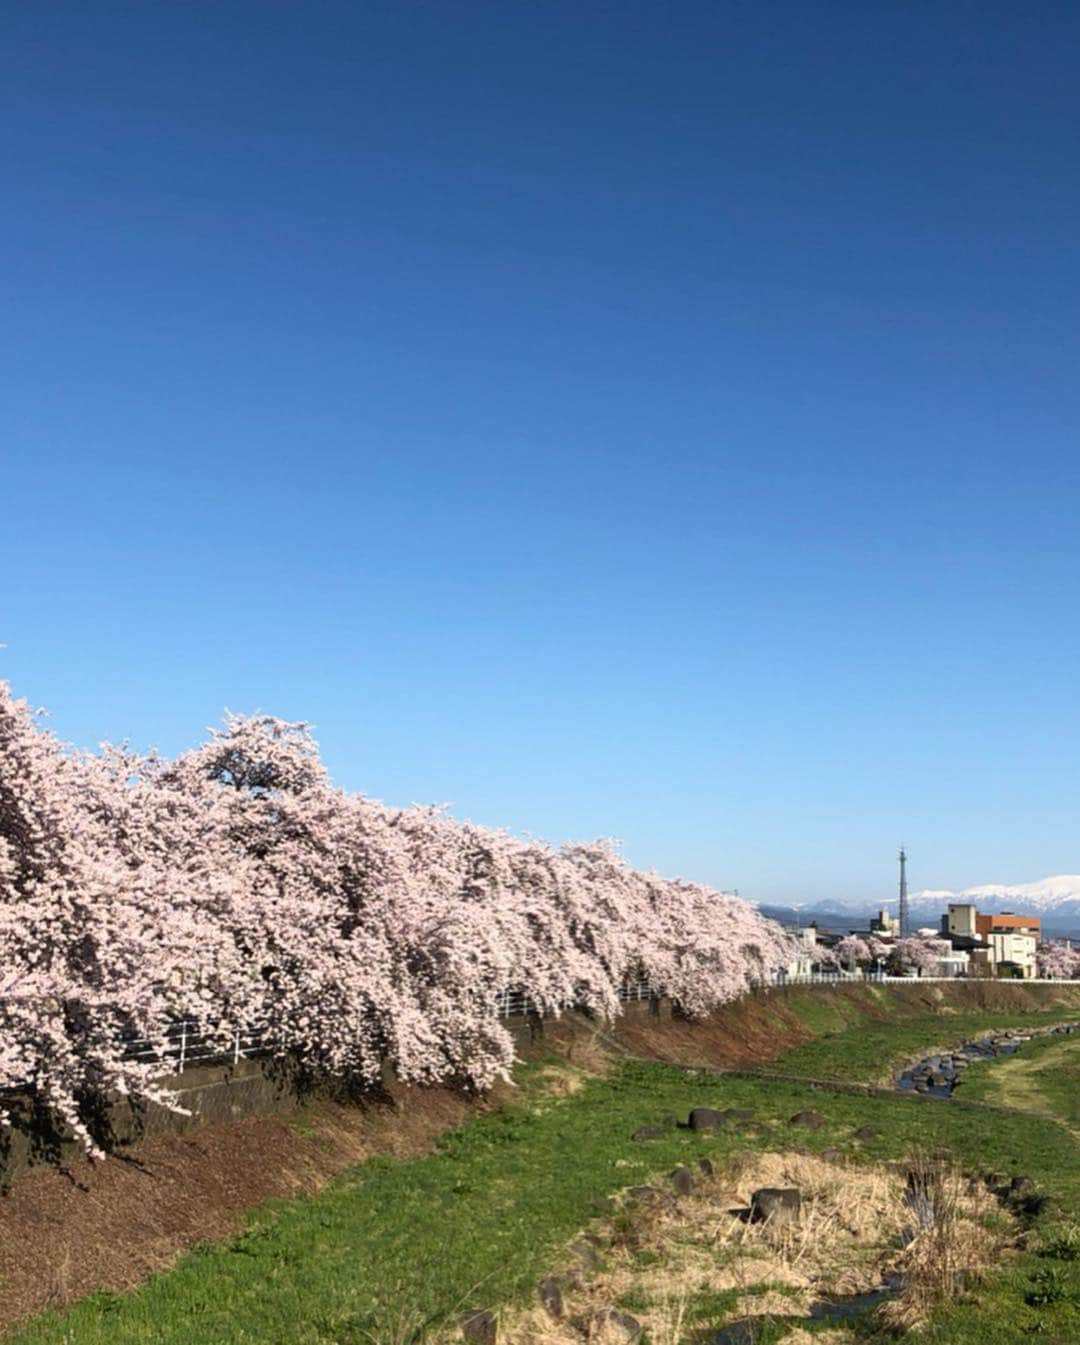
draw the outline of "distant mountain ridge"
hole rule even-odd
[[[945,889],[925,889],[911,893],[909,900],[913,926],[936,926],[950,902],[971,902],[986,914],[1008,911],[1038,915],[1046,931],[1052,934],[1080,934],[1080,874],[1065,874],[1021,884],[983,884],[956,891]],[[850,901],[831,900],[783,907],[762,905],[762,912],[777,919],[796,919],[804,924],[814,919],[824,925],[841,927],[850,922],[863,923],[881,907],[895,914],[899,899],[894,896],[884,900]]]

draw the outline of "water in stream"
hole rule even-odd
[[[1014,1029],[969,1041],[954,1050],[930,1055],[905,1069],[896,1080],[896,1087],[902,1091],[915,1091],[935,1098],[948,1098],[961,1081],[964,1071],[976,1063],[1014,1054],[1027,1042],[1036,1036],[1067,1035],[1080,1032],[1080,1023],[1067,1023],[1036,1032],[1026,1032],[1022,1029]]]

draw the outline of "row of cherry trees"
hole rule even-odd
[[[521,987],[544,1013],[576,1001],[608,1017],[619,1012],[619,985],[640,974],[694,1015],[732,998],[791,957],[784,933],[746,903],[700,885],[632,870],[607,843],[553,847],[454,820],[435,808],[394,809],[332,787],[307,727],[266,717],[232,717],[201,746],[170,760],[109,746],[92,755],[68,750],[0,681],[0,1087],[27,1083],[93,1147],[82,1118],[87,1100],[114,1091],[174,1103],[154,1082],[152,1067],[124,1059],[119,1032],[160,1041],[176,1016],[195,1016],[205,1033],[225,1043],[236,1028],[260,1025],[273,1049],[310,1074],[374,1080],[385,1062],[412,1081],[462,1080],[482,1089],[510,1068],[514,1044],[493,1009],[499,990]]]
[[[886,942],[872,935],[867,938],[852,933],[831,946],[819,945],[814,950],[814,963],[824,968],[853,968],[882,962],[891,972],[930,972],[936,968],[941,958],[951,953],[951,945],[945,940],[922,937],[913,937]]]
[[[1039,944],[1036,953],[1036,969],[1039,977],[1053,979],[1080,979],[1080,948],[1074,948],[1061,943],[1045,942]]]
[[[890,970],[929,972],[937,967],[942,957],[950,954],[951,946],[948,940],[916,936],[887,943],[873,936],[848,935],[831,947],[822,945],[815,949],[815,963],[822,967],[849,968],[883,962]],[[1041,979],[1080,979],[1080,950],[1060,943],[1045,942],[1038,945],[1036,953],[1036,972]]]

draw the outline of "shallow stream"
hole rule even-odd
[[[896,1079],[896,1087],[901,1091],[914,1091],[934,1098],[949,1098],[960,1083],[966,1070],[979,1063],[1014,1054],[1026,1043],[1037,1038],[1068,1035],[1080,1032],[1080,1023],[1067,1023],[1033,1031],[1011,1029],[973,1039],[954,1049],[930,1055],[904,1069]]]

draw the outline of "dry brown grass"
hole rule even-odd
[[[823,1330],[812,1333],[801,1327],[795,1326],[781,1338],[780,1345],[852,1345],[854,1338],[850,1332],[842,1328]]]
[[[606,1309],[621,1305],[642,1324],[652,1345],[681,1345],[701,1329],[694,1306],[725,1292],[738,1294],[727,1320],[745,1316],[803,1317],[815,1300],[853,1297],[880,1288],[885,1273],[902,1274],[907,1285],[900,1297],[887,1303],[887,1321],[901,1332],[923,1319],[930,1304],[954,1293],[1000,1255],[1003,1237],[984,1226],[990,1215],[1002,1219],[992,1197],[943,1165],[923,1158],[912,1163],[918,1189],[929,1194],[924,1202],[910,1199],[907,1169],[858,1166],[797,1153],[747,1153],[731,1161],[711,1178],[701,1178],[689,1196],[675,1198],[658,1178],[659,1199],[637,1202],[624,1193],[615,1212],[587,1230],[602,1250],[602,1268],[584,1277],[579,1268],[566,1270],[565,1318],[555,1322],[540,1307],[504,1314],[499,1335],[503,1345],[579,1345],[619,1334],[597,1324]],[[796,1187],[802,1192],[803,1208],[793,1223],[751,1222],[745,1217],[753,1190],[763,1187]],[[826,1345],[843,1345],[851,1335],[841,1327],[811,1335],[794,1326],[784,1345],[798,1345],[802,1338]]]
[[[1001,1211],[989,1190],[971,1182],[941,1158],[919,1155],[910,1165],[908,1198],[914,1218],[911,1238],[893,1261],[890,1269],[904,1281],[900,1296],[882,1305],[882,1319],[905,1330],[926,1320],[935,1305],[977,1284],[982,1276],[1001,1258],[1005,1241]]]

